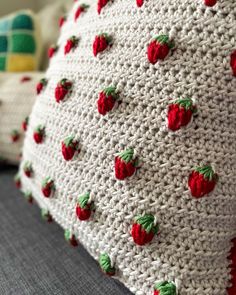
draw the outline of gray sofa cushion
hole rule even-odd
[[[132,295],[129,291],[118,282],[104,275],[95,261],[89,255],[84,248],[80,245],[76,248],[72,248],[64,239],[64,235],[62,229],[55,223],[49,224],[41,219],[39,208],[26,202],[21,194],[14,186],[12,178],[16,172],[16,168],[2,167],[0,170],[0,220],[1,227],[0,234],[0,294],[3,295],[64,295],[70,295],[74,294],[79,295]]]

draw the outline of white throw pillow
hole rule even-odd
[[[19,163],[21,150],[24,137],[24,131],[22,125],[26,118],[30,115],[32,107],[35,101],[35,94],[36,92],[35,87],[39,80],[43,77],[43,73],[37,72],[27,72],[23,73],[6,73],[0,74],[0,158],[12,163]]]
[[[77,1],[62,28],[58,43],[59,47],[52,57],[46,76],[48,83],[43,86],[34,106],[27,131],[20,171],[23,192],[30,192],[35,199],[65,230],[65,238],[74,246],[80,241],[99,262],[103,271],[109,275],[114,275],[137,295],[231,295],[236,285],[232,280],[236,263],[235,253],[230,255],[233,239],[236,235],[236,157],[236,101],[235,97],[236,77],[236,55],[232,54],[236,48],[235,31],[235,1],[218,0],[216,4],[202,0],[138,0],[94,1],[85,1],[88,7]]]

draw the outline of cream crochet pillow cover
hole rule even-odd
[[[35,85],[39,79],[43,77],[43,73],[39,72],[26,72],[24,73],[0,73],[0,162],[3,160],[14,164],[18,164],[20,160],[20,156],[25,132],[27,128],[28,117],[31,113],[32,107],[35,101]]]
[[[104,273],[115,276],[137,295],[217,295],[236,294],[235,271],[236,263],[233,240],[236,235],[235,159],[236,141],[236,96],[236,42],[235,38],[236,20],[236,4],[234,0],[205,1],[201,0],[113,0],[98,1],[75,2],[74,7],[62,26],[57,48],[51,52],[50,66],[43,81],[38,85],[38,96],[29,121],[18,182],[27,196],[33,197],[44,211],[65,229],[65,237],[74,247],[80,241],[99,262]]]

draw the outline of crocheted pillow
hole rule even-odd
[[[21,150],[25,131],[27,128],[27,122],[33,105],[35,100],[35,83],[44,75],[41,73],[28,72],[23,75],[18,73],[0,73],[0,159],[13,163],[19,163]]]
[[[63,25],[57,48],[52,48],[51,62],[44,81],[37,86],[39,94],[31,115],[26,137],[20,173],[22,189],[27,195],[34,198],[44,210],[46,218],[53,217],[65,230],[65,237],[74,247],[79,240],[99,262],[102,270],[109,275],[114,275],[137,295],[206,295],[235,294],[235,251],[230,255],[232,240],[236,235],[236,200],[235,196],[236,104],[235,94],[236,78],[235,1],[171,0],[138,0],[100,1],[87,1],[85,5],[77,1]]]
[[[18,72],[27,71],[35,71],[38,67],[39,59],[41,50],[40,37],[39,25],[36,19],[34,14],[30,11],[26,10],[27,11],[22,10],[10,15],[0,19],[0,71]]]

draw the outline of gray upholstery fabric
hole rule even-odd
[[[0,168],[0,294],[3,295],[65,295],[75,294],[78,295],[132,295],[129,291],[118,282],[106,276],[101,272],[97,263],[93,260],[82,246],[75,248],[71,247],[64,239],[63,231],[57,224],[53,223],[49,224],[41,219],[39,208],[26,202],[22,195],[14,186],[12,178],[16,172],[16,168]]]

